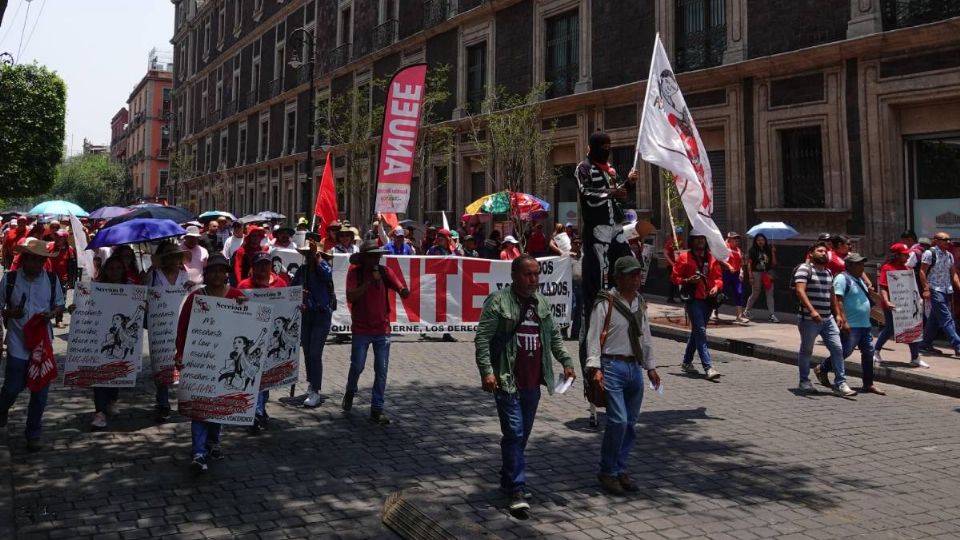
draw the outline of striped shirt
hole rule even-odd
[[[808,263],[799,265],[793,278],[795,283],[806,283],[806,294],[813,307],[822,317],[826,318],[832,315],[831,294],[833,279],[833,275],[831,271],[825,267],[819,271],[813,264]],[[801,316],[806,317],[810,316],[801,305]]]

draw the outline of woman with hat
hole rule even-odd
[[[333,278],[333,270],[330,263],[333,259],[333,252],[320,250],[316,242],[308,239],[306,248],[298,250],[305,256],[305,264],[299,267],[291,282],[291,286],[303,286],[303,292],[301,344],[303,350],[305,368],[309,385],[307,398],[304,402],[304,407],[312,408],[320,405],[321,397],[319,393],[321,389],[323,370],[323,361],[322,357],[325,343],[330,331],[332,322],[332,314],[337,307]]]
[[[204,286],[188,295],[180,311],[177,329],[175,362],[178,370],[183,370],[183,356],[194,299],[197,295],[202,295],[235,300],[239,303],[246,301],[246,297],[239,289],[229,286],[227,279],[231,269],[229,261],[221,253],[215,253],[209,257],[203,272]],[[223,460],[221,445],[221,424],[207,421],[193,419],[191,423],[192,449],[193,460],[190,466],[195,473],[205,472],[208,468],[208,460]]]
[[[506,235],[501,244],[500,260],[511,261],[519,257],[521,254],[519,247],[519,242],[511,235]]]
[[[345,225],[337,231],[337,243],[333,249],[333,253],[346,254],[354,254],[358,252],[358,249],[355,243],[356,238],[359,236],[359,231],[354,227]]]

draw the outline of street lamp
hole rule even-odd
[[[314,89],[316,75],[315,42],[313,31],[300,27],[292,32],[290,38],[292,42],[295,37],[299,35],[301,46],[305,40],[307,44],[305,54],[306,58],[300,58],[297,52],[292,55],[288,65],[293,68],[298,70],[304,66],[309,64],[309,101],[307,113],[308,117],[308,124],[312,127],[307,133],[307,155],[305,163],[305,167],[309,180],[308,184],[309,190],[306,195],[302,194],[302,199],[301,203],[305,210],[305,213],[310,212],[309,193],[316,193],[315,180],[313,170],[313,152],[314,132],[316,128],[313,123],[315,102]],[[315,228],[316,215],[313,215],[311,225],[311,231]]]

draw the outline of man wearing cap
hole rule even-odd
[[[309,224],[308,220],[304,217],[300,217],[297,221],[296,228],[296,232],[305,232],[309,231]]]
[[[690,250],[679,255],[674,266],[671,278],[673,283],[688,290],[687,310],[691,326],[691,330],[680,370],[686,373],[698,373],[692,363],[694,352],[698,352],[707,379],[713,381],[720,377],[720,373],[713,367],[707,341],[706,325],[710,316],[713,299],[722,290],[723,284],[719,262],[710,253],[705,236],[692,232],[689,237]]]
[[[434,246],[438,232],[437,228],[433,226],[428,226],[426,230],[424,238],[421,245],[420,252],[425,254]]]
[[[0,280],[0,311],[6,331],[5,341],[7,356],[4,382],[0,392],[0,428],[6,428],[9,410],[22,390],[27,387],[29,366],[31,355],[24,329],[28,322],[37,315],[41,318],[52,341],[53,335],[49,322],[63,312],[65,302],[63,292],[55,274],[43,270],[44,263],[58,253],[48,251],[45,243],[41,239],[29,238],[22,244],[15,247],[20,256],[18,270],[5,273]],[[40,390],[32,390],[27,411],[26,433],[28,451],[37,451],[41,449],[42,416],[47,402],[48,385],[44,385]]]
[[[448,256],[452,254],[450,247],[451,241],[451,234],[449,230],[445,229],[438,230],[435,238],[434,245],[427,250],[426,255],[431,256]]]
[[[183,238],[184,264],[190,280],[196,283],[201,283],[203,278],[203,268],[205,267],[208,257],[208,251],[198,244],[201,236],[198,226],[191,225],[186,228],[186,234]]]
[[[541,386],[546,385],[549,394],[553,393],[555,381],[553,367],[554,358],[563,366],[563,379],[576,378],[573,360],[567,352],[552,315],[549,302],[539,291],[540,268],[535,258],[525,253],[512,261],[511,268],[512,284],[489,295],[485,300],[475,339],[475,355],[483,390],[494,394],[502,434],[501,443],[502,467],[500,471],[500,489],[511,497],[510,510],[515,517],[525,519],[528,515],[530,494],[527,489],[524,454],[532,429],[541,395]]]
[[[676,262],[676,251],[684,249],[684,240],[683,236],[684,230],[682,226],[677,226],[674,230],[674,235],[669,235],[664,244],[663,252],[667,267],[668,273],[672,275],[673,269]],[[667,303],[676,303],[676,297],[679,293],[679,287],[671,281],[669,285]]]
[[[375,373],[372,393],[370,421],[382,425],[389,424],[389,420],[383,412],[385,388],[389,363],[390,341],[390,290],[397,292],[404,300],[410,293],[402,277],[397,275],[388,267],[379,264],[386,251],[378,246],[376,240],[370,240],[363,243],[358,253],[351,255],[346,284],[346,295],[352,319],[352,334],[351,363],[345,393],[341,404],[344,411],[351,410],[354,397],[358,389],[359,378],[364,369],[369,347],[373,348]]]
[[[922,303],[918,301],[912,306],[897,306],[892,302],[889,291],[888,273],[894,271],[911,271],[906,262],[911,253],[910,244],[902,243],[894,243],[888,248],[892,258],[881,266],[878,273],[878,284],[880,288],[881,306],[884,311],[885,320],[884,325],[876,339],[874,357],[876,364],[880,365],[883,361],[881,354],[882,349],[887,340],[894,335],[893,320],[893,311],[900,309],[907,310],[916,309],[922,313]],[[910,364],[914,367],[930,368],[928,364],[919,358],[919,342],[908,343],[910,354]]]
[[[956,356],[960,356],[960,336],[957,331],[952,312],[952,296],[955,290],[960,290],[960,280],[951,249],[950,234],[939,230],[933,237],[933,246],[922,254],[920,269],[921,292],[923,299],[931,304],[932,308],[925,324],[923,339],[920,345],[920,351],[935,352],[933,341],[941,329],[947,338]]]
[[[414,251],[411,245],[406,240],[404,230],[398,226],[391,234],[392,241],[383,247],[388,254],[395,255],[414,255]]]
[[[308,395],[303,405],[309,409],[321,405],[321,397],[319,393],[321,389],[323,370],[323,361],[322,357],[325,343],[331,329],[332,315],[337,306],[333,278],[333,271],[330,262],[333,258],[333,252],[319,250],[317,242],[307,239],[307,247],[299,249],[305,258],[305,264],[299,267],[291,282],[291,286],[303,286],[303,292],[301,344],[303,350],[304,360],[308,383]]]
[[[224,240],[221,252],[229,261],[232,257],[243,244],[244,238],[244,225],[238,221],[234,221],[231,225],[231,235]]]
[[[479,258],[480,255],[476,248],[476,242],[475,238],[471,235],[467,235],[463,237],[463,243],[461,256],[469,258]]]
[[[607,402],[607,420],[601,447],[598,480],[602,489],[616,496],[638,491],[638,487],[626,473],[626,463],[636,438],[635,429],[643,397],[645,370],[653,387],[659,387],[660,381],[653,352],[652,338],[643,298],[639,293],[642,265],[634,256],[619,258],[614,266],[616,287],[612,290],[599,292],[591,316],[593,323],[588,330],[587,343],[588,352],[585,377],[590,377],[604,388]]]
[[[519,247],[519,242],[511,235],[505,236],[501,245],[501,251],[499,255],[500,260],[512,261],[518,258],[521,254]]]
[[[23,216],[16,217],[16,226],[9,229],[4,236],[2,245],[3,257],[3,266],[9,270],[12,264],[15,253],[15,248],[21,240],[27,237],[29,231],[27,229],[27,218]]]

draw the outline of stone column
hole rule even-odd
[[[747,59],[747,25],[748,19],[747,4],[747,0],[726,0],[725,4],[726,14],[726,46],[723,59],[724,64],[739,62]]]
[[[847,33],[847,38],[854,38],[880,32],[882,31],[882,19],[881,4],[880,0],[851,0],[851,17],[848,22]]]

